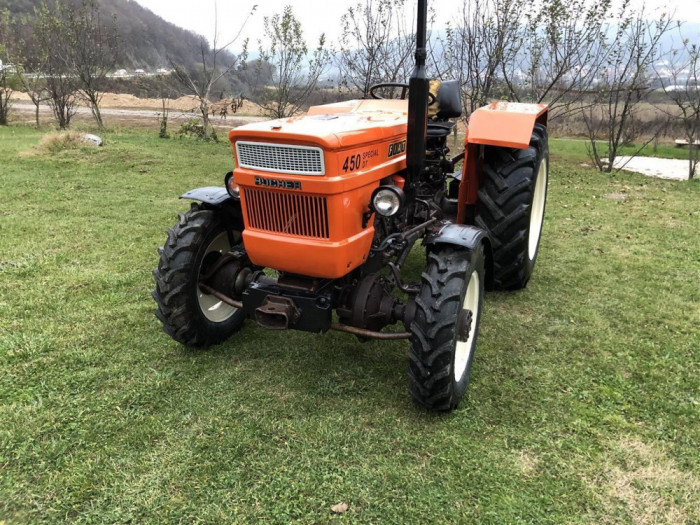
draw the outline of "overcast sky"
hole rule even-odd
[[[257,48],[257,39],[263,36],[263,18],[281,12],[285,5],[291,5],[296,17],[300,19],[305,37],[309,43],[316,40],[322,33],[326,34],[330,42],[336,41],[342,31],[340,19],[349,6],[358,4],[358,0],[198,0],[135,0],[140,4],[170,22],[205,36],[211,41],[214,31],[214,2],[218,4],[220,41],[231,38],[237,32],[246,16],[254,5],[258,5],[257,11],[246,24],[242,37],[250,37],[253,49]],[[700,22],[700,0],[631,0],[632,4],[639,7],[645,4],[648,11],[664,9],[675,11],[677,19],[695,22]],[[463,0],[430,0],[429,5],[437,10],[436,28],[440,28],[458,12]],[[407,0],[406,4],[412,6],[418,2]],[[234,45],[232,50],[239,48]]]

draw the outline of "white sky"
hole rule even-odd
[[[257,49],[257,40],[263,36],[263,17],[282,12],[285,5],[291,5],[295,15],[301,21],[304,34],[309,44],[316,41],[322,33],[326,33],[329,43],[335,43],[342,32],[340,18],[347,8],[362,0],[196,0],[135,0],[140,4],[170,22],[205,36],[211,41],[214,31],[214,6],[216,1],[218,8],[220,42],[230,40],[236,33],[252,7],[257,4],[257,10],[245,26],[241,38],[250,37],[252,50]],[[700,0],[630,0],[634,7],[646,6],[647,12],[666,9],[675,13],[677,19],[694,22],[700,22]],[[435,28],[439,29],[459,11],[462,0],[429,0],[429,5],[435,9],[437,13]],[[407,0],[406,5],[411,6],[416,4],[415,0]],[[234,45],[231,50],[236,50],[240,46]]]

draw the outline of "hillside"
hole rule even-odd
[[[121,37],[121,59],[123,67],[151,69],[168,66],[170,59],[188,68],[195,66],[201,59],[200,45],[203,37],[166,21],[132,0],[97,0],[104,15],[116,15],[117,23]],[[35,8],[41,4],[41,0],[4,0],[4,4],[15,18],[31,17]],[[77,0],[62,0],[66,2],[77,2]],[[52,2],[48,0],[47,5],[51,6]]]

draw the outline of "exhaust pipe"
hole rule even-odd
[[[409,100],[407,134],[407,152],[406,157],[409,186],[415,185],[420,179],[425,163],[427,119],[429,88],[429,81],[427,77],[425,64],[427,55],[426,43],[427,23],[427,0],[418,0],[415,66],[409,81]]]
[[[264,328],[274,330],[282,330],[287,329],[298,321],[300,317],[300,312],[293,300],[287,297],[268,295],[265,299],[262,305],[255,310],[255,319],[258,325]]]

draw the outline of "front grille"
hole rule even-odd
[[[236,145],[238,163],[241,167],[279,173],[310,175],[325,175],[325,169],[322,148],[304,146],[238,141]]]
[[[244,188],[244,199],[249,228],[275,233],[319,239],[326,239],[330,238],[329,229],[327,204],[326,197],[313,196],[297,193],[286,193],[250,188]]]

